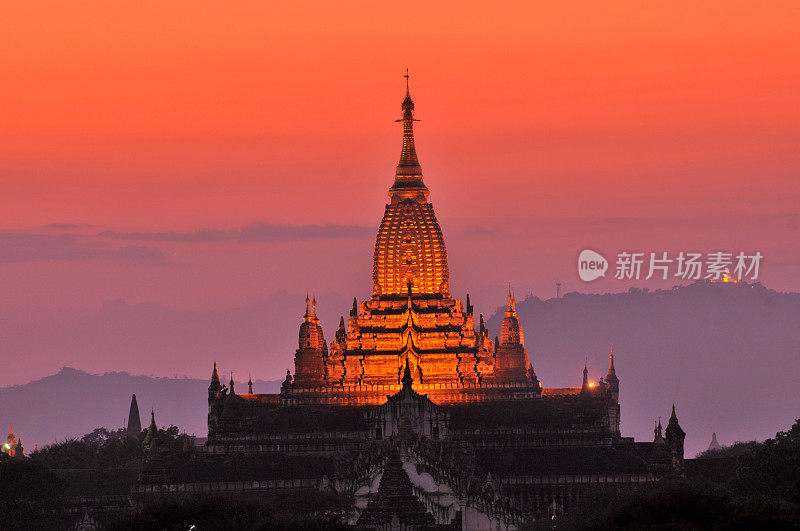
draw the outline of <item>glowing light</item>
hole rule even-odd
[[[589,382],[588,385],[589,388],[592,388],[596,386],[596,383],[594,382]]]

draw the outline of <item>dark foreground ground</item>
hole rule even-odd
[[[800,423],[799,419],[791,428],[762,443],[741,443],[702,455],[700,459],[686,462],[687,477],[669,477],[656,484],[623,495],[600,497],[554,520],[531,522],[528,529],[800,529]],[[75,506],[80,496],[104,495],[125,498],[136,479],[141,460],[141,438],[99,429],[79,440],[67,441],[46,447],[21,460],[4,457],[0,462],[0,529],[66,529],[80,520],[84,512]],[[98,523],[109,529],[179,530],[343,529],[353,500],[345,496],[315,491],[294,491],[262,498],[197,496],[130,505],[95,516]],[[176,451],[185,450],[188,439],[172,427],[159,432],[159,443]]]

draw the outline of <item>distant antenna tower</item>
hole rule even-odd
[[[561,282],[556,282],[556,298],[561,298]]]

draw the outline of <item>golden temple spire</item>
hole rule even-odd
[[[516,317],[516,300],[513,294],[510,283],[509,282],[508,293],[508,303],[506,311],[506,315],[509,317]]]
[[[410,95],[408,69],[404,76],[406,80],[406,94],[401,106],[402,110],[402,118],[395,121],[403,123],[403,136],[400,160],[397,166],[395,182],[390,191],[391,196],[401,192],[411,192],[411,194],[401,194],[404,196],[408,195],[415,196],[422,192],[426,198],[429,193],[422,180],[422,173],[415,147],[413,127],[413,122],[418,121],[414,117],[414,103]]]
[[[317,315],[317,303],[315,294],[313,295],[312,304],[312,314],[311,319],[314,323],[318,323],[319,319]]]
[[[609,364],[608,375],[615,375],[614,359],[613,348],[613,343],[611,346],[609,358]]]

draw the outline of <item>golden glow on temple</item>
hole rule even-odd
[[[516,301],[511,292],[500,338],[492,341],[481,317],[477,328],[472,305],[467,297],[466,304],[450,295],[449,272],[444,238],[433,209],[417,155],[414,134],[414,103],[407,88],[401,107],[403,131],[401,155],[376,239],[373,267],[373,293],[370,299],[359,304],[355,299],[346,324],[343,317],[329,349],[316,315],[316,304],[310,310],[308,298],[295,359],[295,376],[287,378],[283,392],[335,403],[383,403],[388,392],[399,390],[403,368],[408,364],[416,389],[428,393],[440,403],[470,401],[496,398],[500,389],[514,388],[516,396],[539,397],[541,390],[524,345],[523,333],[516,314]]]
[[[414,141],[414,104],[407,89],[402,105],[403,134],[401,156],[375,243],[372,295],[362,303],[354,299],[348,318],[342,317],[329,345],[317,317],[317,301],[307,296],[295,356],[295,373],[288,372],[279,394],[235,393],[232,376],[228,387],[223,386],[215,363],[208,391],[208,442],[175,476],[183,482],[204,470],[218,470],[218,477],[246,477],[237,488],[248,492],[254,484],[269,490],[291,485],[346,493],[354,500],[351,524],[364,529],[454,529],[518,529],[532,517],[547,518],[599,489],[614,493],[637,484],[654,482],[667,473],[681,473],[684,435],[673,412],[665,437],[659,431],[653,443],[639,443],[620,435],[619,381],[611,351],[607,375],[590,382],[587,358],[581,387],[542,389],[530,361],[511,286],[499,336],[491,340],[482,316],[476,317],[468,294],[464,303],[451,295],[445,243],[424,183]],[[164,484],[162,465],[153,459],[143,475],[145,492],[174,491]],[[251,459],[253,467],[241,467],[242,458]]]

